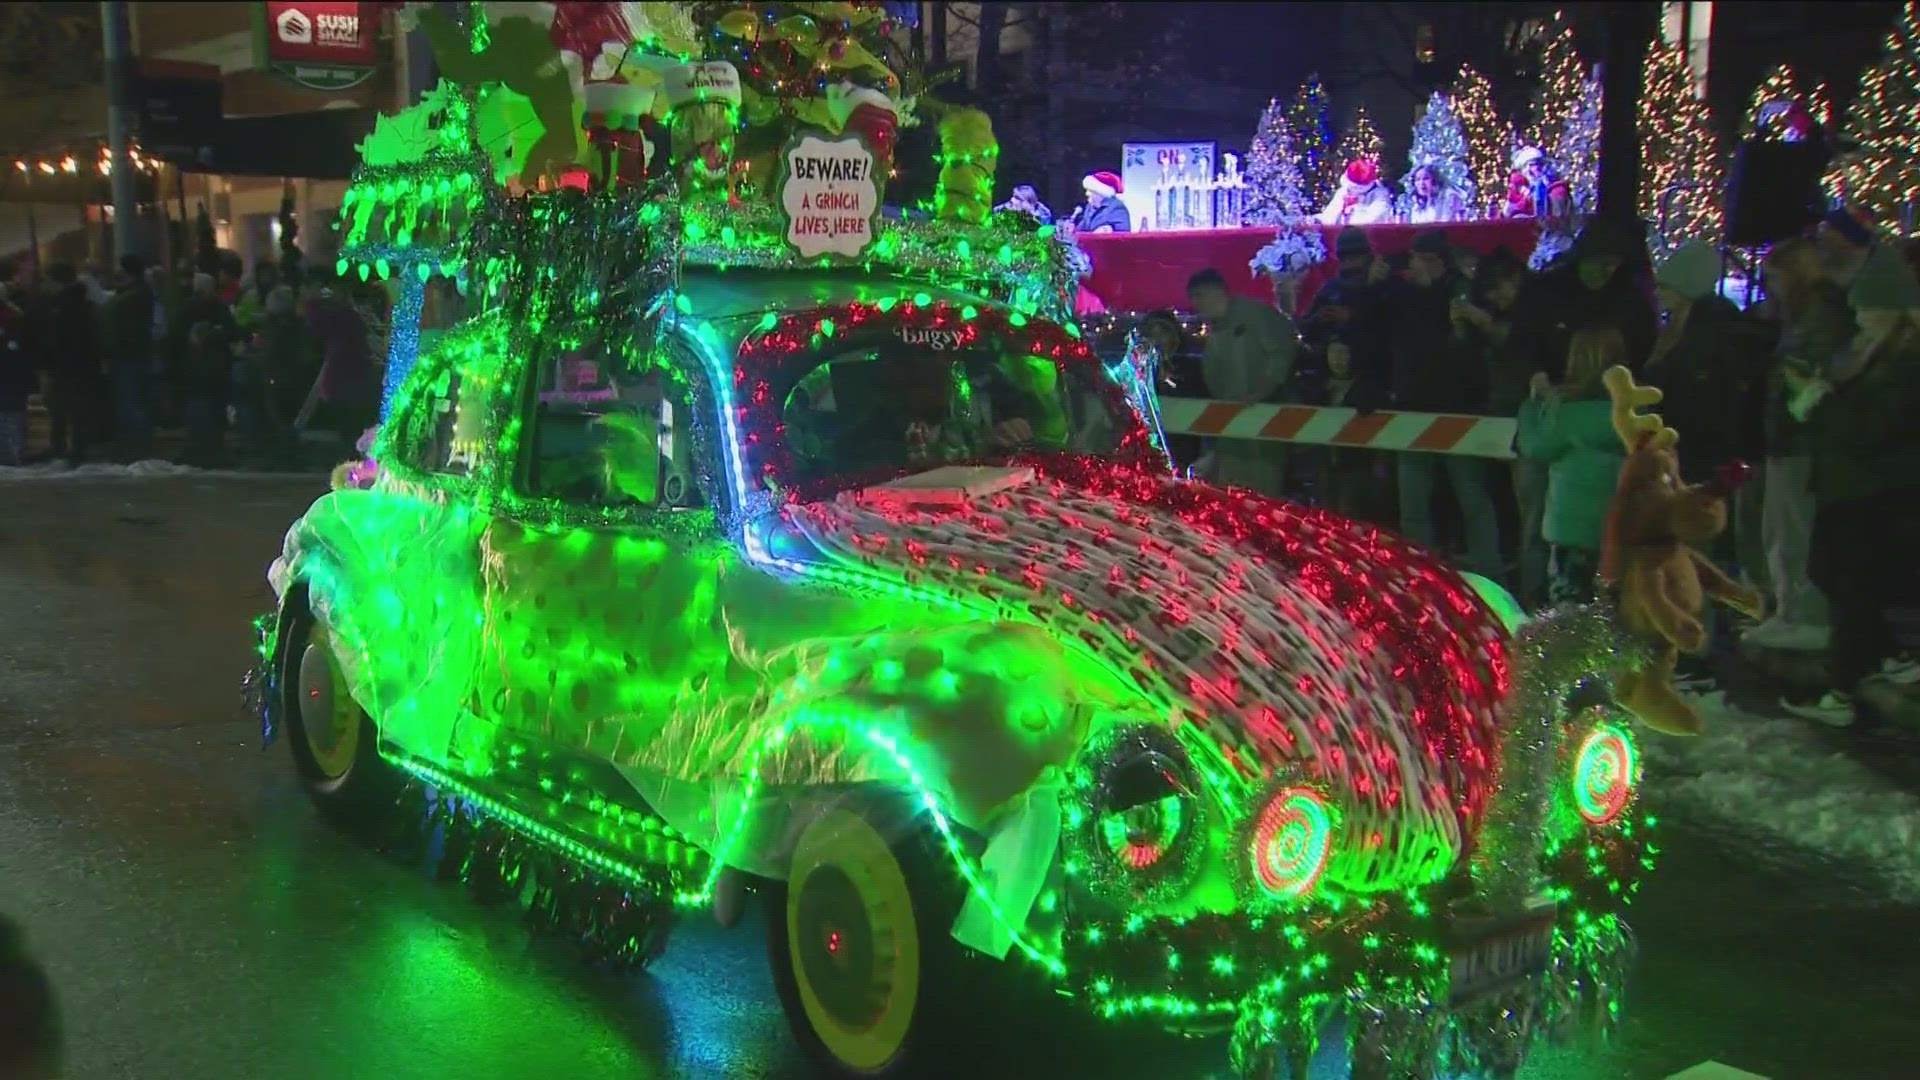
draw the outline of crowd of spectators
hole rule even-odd
[[[243,279],[237,259],[168,269],[128,254],[110,280],[69,263],[51,263],[42,275],[23,261],[0,292],[0,465],[59,460],[74,464],[98,458],[126,461],[169,455],[195,465],[265,462],[292,454],[304,429],[340,433],[350,443],[377,411],[379,387],[366,310],[385,301],[376,290],[357,290],[343,281],[307,281],[263,260]],[[27,407],[37,390],[47,413],[45,442],[30,446]]]
[[[1890,611],[1914,597],[1913,547],[1920,535],[1920,337],[1920,285],[1906,256],[1839,211],[1812,235],[1774,245],[1764,263],[1764,291],[1743,309],[1722,295],[1722,253],[1700,242],[1683,243],[1655,263],[1639,233],[1594,219],[1563,257],[1537,274],[1504,250],[1479,259],[1451,248],[1443,231],[1422,233],[1399,266],[1375,255],[1362,229],[1336,236],[1336,273],[1297,317],[1250,298],[1229,296],[1218,272],[1204,270],[1189,282],[1190,305],[1205,325],[1192,335],[1168,312],[1151,317],[1142,328],[1166,356],[1199,353],[1199,364],[1174,368],[1183,395],[1249,402],[1279,402],[1517,418],[1516,456],[1510,465],[1470,456],[1222,439],[1186,448],[1185,458],[1213,480],[1316,502],[1452,552],[1458,565],[1503,584],[1529,607],[1595,599],[1602,529],[1625,457],[1600,374],[1618,364],[1663,391],[1662,418],[1681,434],[1678,450],[1686,479],[1705,482],[1731,462],[1749,462],[1759,478],[1737,492],[1728,529],[1709,555],[1768,595],[1768,617],[1758,625],[1715,627],[1716,649],[1742,636],[1754,649],[1828,656],[1829,688],[1815,700],[1788,702],[1789,710],[1835,725],[1855,722],[1857,693],[1920,686],[1920,668],[1902,658]],[[1681,669],[1695,687],[1712,683],[1704,659]]]

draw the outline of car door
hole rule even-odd
[[[661,729],[683,687],[726,658],[727,638],[718,607],[718,578],[731,550],[724,542],[700,475],[692,423],[695,395],[673,369],[628,350],[586,348],[544,355],[531,367],[513,494],[493,514],[481,543],[485,597],[482,672],[483,715],[502,729],[548,745],[616,761],[629,756]]]

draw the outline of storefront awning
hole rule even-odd
[[[224,119],[212,129],[202,146],[156,148],[159,156],[189,172],[236,176],[329,180],[349,180],[360,158],[355,147],[373,131],[377,109],[340,109],[273,116]]]

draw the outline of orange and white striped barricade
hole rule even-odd
[[[1512,460],[1516,418],[1387,411],[1376,411],[1363,416],[1351,408],[1269,404],[1253,404],[1186,398],[1161,398],[1162,420],[1166,434],[1374,449],[1384,451],[1427,452]]]

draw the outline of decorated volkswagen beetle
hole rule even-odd
[[[269,575],[279,603],[261,622],[261,668],[250,683],[270,741],[283,733],[299,777],[329,819],[438,861],[488,899],[521,906],[606,956],[642,964],[660,953],[674,918],[705,910],[732,926],[749,894],[764,900],[769,962],[797,1040],[829,1075],[941,1075],[984,967],[1021,971],[1098,1015],[1231,1034],[1234,1065],[1248,1077],[1303,1063],[1338,1023],[1357,1076],[1510,1075],[1535,1040],[1612,1018],[1632,945],[1621,915],[1653,850],[1633,799],[1639,763],[1604,674],[1621,639],[1603,612],[1571,608],[1522,625],[1505,595],[1413,545],[1322,511],[1176,477],[1159,443],[1150,346],[1102,360],[1061,310],[1060,244],[1028,222],[884,219],[837,195],[826,230],[862,233],[846,252],[808,249],[791,180],[859,181],[861,147],[826,131],[785,151],[840,156],[828,170],[786,165],[774,200],[684,201],[671,181],[513,193],[475,184],[462,252],[477,311],[424,352],[398,389],[367,468],[345,476],[292,526]],[[403,203],[410,188],[376,176],[361,189]],[[367,263],[405,255],[368,241]]]

